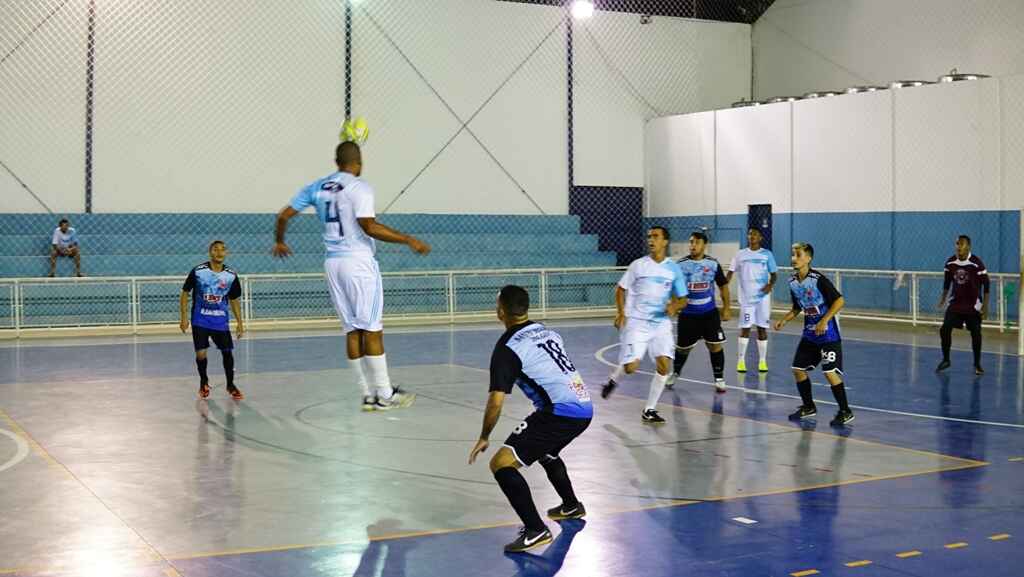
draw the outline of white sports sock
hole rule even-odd
[[[364,365],[364,357],[353,359],[349,359],[349,364],[352,370],[355,372],[357,381],[362,391],[362,395],[365,397],[371,395]]]
[[[393,391],[389,377],[385,353],[378,356],[373,356],[367,355],[363,357],[369,381],[375,388],[377,396],[380,400],[388,401],[391,398]]]
[[[661,375],[656,372],[651,381],[649,395],[645,409],[647,410],[654,409],[659,399],[665,388],[668,379],[668,375]]]
[[[609,379],[617,383],[621,382],[622,379],[625,374],[624,368],[620,365],[617,365],[612,373],[610,374]]]
[[[739,337],[738,340],[738,359],[741,360],[745,359],[745,357],[749,341],[749,338]]]
[[[759,358],[762,362],[767,360],[767,351],[768,343],[767,339],[764,340],[757,340],[757,345],[759,354]]]

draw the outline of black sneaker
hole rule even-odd
[[[575,519],[580,519],[586,515],[585,509],[582,503],[577,503],[574,507],[567,507],[562,505],[549,509],[547,512],[548,517],[553,520],[557,521]]]
[[[641,416],[643,421],[649,423],[665,423],[665,419],[660,416],[656,410],[652,409],[647,409],[643,411]]]
[[[795,421],[800,420],[811,417],[817,415],[816,406],[812,405],[810,406],[801,405],[794,413],[790,414],[788,418]]]
[[[361,410],[365,412],[374,411],[376,408],[376,397],[372,395],[368,395],[363,397],[362,398]]]
[[[537,547],[550,543],[552,540],[552,533],[545,527],[543,530],[534,532],[522,527],[519,534],[518,538],[504,546],[504,551],[510,553],[524,552]]]
[[[975,365],[975,374],[978,376],[984,375],[985,372],[983,368],[979,365]]]
[[[940,372],[950,367],[951,365],[950,361],[948,360],[942,360],[939,364],[936,369],[936,372]]]
[[[602,388],[601,392],[601,396],[603,399],[607,399],[615,389],[617,387],[617,383],[613,380],[609,379],[607,383]]]
[[[830,426],[835,427],[845,426],[847,424],[853,421],[855,417],[851,410],[841,410],[836,413],[834,418],[830,422]]]

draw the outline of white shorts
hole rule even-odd
[[[325,272],[330,294],[336,311],[346,334],[358,329],[373,332],[382,331],[383,292],[382,281],[377,261],[373,258],[357,257],[333,257],[325,260]]]
[[[675,348],[675,338],[672,331],[672,321],[667,319],[656,323],[627,317],[626,323],[620,333],[620,345],[619,366],[625,365],[640,360],[648,353],[652,361],[656,362],[657,357],[663,357],[674,358]]]
[[[739,317],[738,319],[739,327],[744,329],[756,326],[764,328],[768,328],[770,324],[771,306],[771,296],[766,296],[760,302],[752,304],[740,304]]]

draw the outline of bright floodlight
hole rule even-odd
[[[594,3],[588,0],[575,0],[571,7],[571,14],[576,19],[586,19],[592,17],[594,10]]]

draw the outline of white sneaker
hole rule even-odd
[[[726,384],[724,379],[716,379],[714,384],[717,393],[723,393],[727,392]]]
[[[362,404],[361,408],[363,412],[374,411],[376,407],[376,397],[372,395],[362,397]]]
[[[672,389],[678,378],[678,373],[672,372],[668,375],[668,378],[666,382],[665,387],[669,389]]]
[[[414,402],[417,395],[407,392],[396,386],[393,389],[392,396],[387,400],[377,397],[373,410],[380,411],[386,411],[394,409],[410,407]]]

